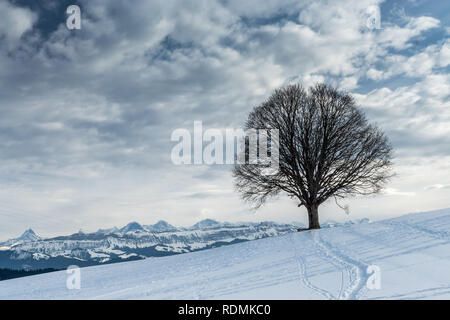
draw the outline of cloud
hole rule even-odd
[[[416,193],[412,192],[408,192],[400,191],[394,188],[387,188],[383,190],[383,194],[389,196],[401,196],[412,197],[416,195]]]
[[[425,186],[424,189],[424,190],[428,190],[443,189],[448,189],[450,188],[450,184],[436,184],[434,185]]]
[[[373,90],[367,94],[355,94],[360,105],[365,107],[369,115],[385,129],[393,142],[397,150],[397,157],[407,157],[413,155],[420,155],[424,157],[438,155],[448,155],[450,151],[449,147],[450,143],[450,103],[448,99],[450,90],[450,78],[448,74],[431,74],[411,86],[402,86],[393,90],[385,87]]]
[[[378,40],[379,43],[386,47],[391,47],[398,50],[407,48],[413,45],[410,40],[418,36],[423,32],[440,26],[440,21],[432,17],[422,16],[420,17],[414,17],[410,18],[406,26],[402,27],[394,25],[388,27],[380,33]]]
[[[371,68],[367,71],[367,77],[374,80],[384,80],[399,75],[404,75],[410,77],[421,77],[433,74],[438,69],[446,68],[450,63],[450,40],[447,40],[439,45],[434,44],[427,47],[418,53],[410,56],[395,54],[387,56],[381,64],[382,64],[384,71],[382,71]]]
[[[28,31],[30,31],[33,25],[37,19],[37,15],[30,10],[29,9],[17,7],[13,5],[6,1],[2,1],[0,4],[0,39],[5,39],[2,41],[8,51],[14,49],[19,46],[19,43],[23,35]]]
[[[220,220],[271,219],[292,219],[299,209],[288,201],[283,201],[254,215],[232,190],[229,168],[175,167],[170,161],[170,133],[178,127],[191,128],[194,120],[202,120],[205,127],[240,127],[249,111],[264,100],[276,87],[299,80],[307,86],[324,81],[353,92],[372,121],[376,121],[384,128],[395,145],[400,162],[416,157],[427,158],[450,155],[448,99],[449,79],[446,69],[449,63],[449,42],[441,38],[433,41],[429,33],[445,31],[439,17],[402,15],[400,23],[389,21],[382,9],[382,30],[368,30],[366,10],[370,5],[385,5],[380,1],[264,1],[200,1],[195,4],[171,0],[133,1],[132,5],[117,0],[79,1],[82,12],[82,30],[68,31],[62,13],[64,3],[54,2],[38,10],[25,1],[19,6],[6,1],[0,3],[0,38],[5,39],[0,49],[0,95],[2,99],[0,125],[0,177],[3,187],[0,198],[6,205],[1,214],[9,218],[0,228],[0,233],[21,232],[23,219],[50,234],[84,228],[88,225],[97,228],[109,223],[120,225],[132,219],[148,223],[164,218],[176,224],[189,224],[201,215],[201,210]],[[414,191],[439,182],[433,177],[416,185]],[[393,185],[391,190],[410,190],[403,185]],[[423,45],[413,45],[420,38]]]

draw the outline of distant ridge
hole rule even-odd
[[[190,229],[203,229],[215,227],[221,226],[222,224],[212,219],[205,219],[193,225]]]

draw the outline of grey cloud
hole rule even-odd
[[[222,182],[230,189],[229,168],[225,166],[200,169],[175,168],[170,161],[171,142],[170,133],[181,126],[192,130],[193,120],[203,120],[205,127],[237,127],[242,125],[249,110],[264,100],[274,88],[296,79],[337,79],[344,76],[358,80],[363,74],[359,68],[377,63],[387,52],[377,41],[392,41],[361,30],[363,9],[374,1],[360,1],[356,7],[349,7],[348,2],[278,1],[203,1],[192,3],[168,0],[160,1],[91,1],[79,1],[83,16],[82,30],[71,32],[64,25],[65,14],[57,15],[67,2],[54,2],[39,10],[23,1],[10,2],[35,11],[36,19],[24,32],[8,40],[15,45],[0,49],[0,108],[2,115],[0,119],[0,179],[34,186],[17,193],[24,197],[23,211],[37,212],[37,208],[48,209],[47,215],[65,219],[59,212],[66,210],[68,217],[78,217],[81,211],[113,210],[111,199],[123,196],[125,202],[135,194],[125,192],[135,183],[151,195],[163,187],[176,189],[182,176],[191,195],[182,199],[203,198],[202,206],[227,209],[227,203],[213,204],[208,192],[188,187],[203,182]],[[424,83],[420,87],[408,86],[421,98],[408,108],[401,106],[400,112],[391,106],[368,106],[368,116],[384,125],[403,156],[450,154],[448,139],[437,135],[423,138],[417,130],[420,124],[395,128],[397,121],[411,119],[428,112],[436,101],[445,102],[445,98],[419,91],[428,86]],[[40,193],[40,188],[56,193],[68,187],[75,189],[73,199],[78,204],[54,205]],[[155,212],[162,212],[176,200],[178,194],[166,190],[168,200],[152,199]],[[379,100],[375,92],[364,95],[366,101],[375,105]],[[5,200],[16,192],[8,189],[4,195]],[[232,210],[244,211],[240,202]],[[335,14],[342,7],[348,8],[341,14]],[[421,32],[408,29],[406,35]],[[98,200],[91,194],[103,193]],[[445,123],[441,115],[439,122]]]

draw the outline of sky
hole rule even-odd
[[[176,142],[171,141],[171,133],[178,128],[193,130],[194,121],[202,121],[204,128],[242,128],[250,109],[264,101],[278,87],[299,82],[306,87],[322,81],[350,92],[371,121],[384,130],[395,148],[394,169],[396,175],[380,195],[345,199],[340,205],[350,205],[348,215],[331,200],[320,207],[320,219],[341,221],[365,218],[378,220],[409,213],[450,207],[450,66],[450,2],[417,0],[391,1],[366,0],[352,1],[267,0],[125,1],[0,0],[0,240],[16,236],[30,227],[42,237],[123,225],[133,220],[148,225],[162,219],[176,226],[188,226],[206,218],[232,222],[249,221],[306,222],[306,211],[292,200],[280,195],[255,212],[234,190],[230,165],[173,165],[170,155]],[[66,7],[76,4],[81,8],[81,30],[68,30]],[[379,29],[367,23],[372,8],[380,9]]]

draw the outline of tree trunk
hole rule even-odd
[[[316,205],[310,205],[312,206],[307,206],[308,215],[309,225],[309,229],[320,229],[319,219],[318,212],[318,206]]]

